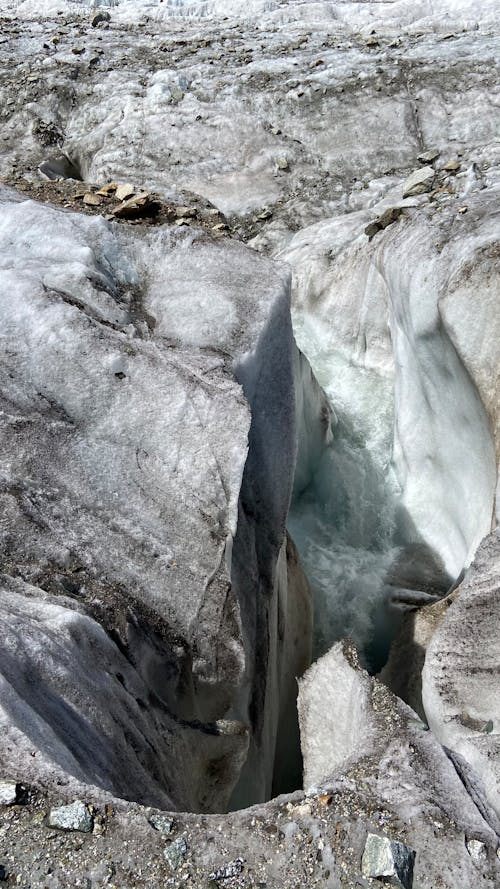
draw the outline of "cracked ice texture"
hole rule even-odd
[[[287,658],[277,632],[300,608],[293,596],[308,597],[299,566],[287,577],[285,529],[296,455],[294,355],[289,305],[289,272],[236,243],[208,243],[201,233],[174,234],[163,228],[144,234],[111,227],[102,219],[62,212],[30,201],[11,200],[12,193],[1,189],[2,341],[2,514],[4,645],[1,656],[6,695],[3,742],[7,760],[29,769],[19,752],[35,747],[41,755],[40,772],[60,767],[75,777],[124,795],[195,810],[225,809],[249,749],[256,760],[249,800],[269,795],[282,689],[308,652],[308,632],[300,616],[303,644]],[[39,692],[26,675],[41,679]],[[255,711],[255,685],[260,697]]]

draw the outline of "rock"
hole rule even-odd
[[[433,168],[427,165],[422,168],[412,173],[405,181],[403,187],[403,198],[405,198],[422,194],[431,190],[435,176],[435,172]]]
[[[223,882],[238,876],[243,872],[244,868],[243,859],[237,858],[226,865],[222,866],[210,873],[209,879],[215,881],[216,883]]]
[[[174,823],[174,819],[164,815],[158,814],[152,814],[148,820],[152,827],[159,832],[164,835],[168,835],[173,831],[175,822]]]
[[[136,194],[136,190],[132,184],[127,183],[119,185],[114,189],[115,193],[115,198],[120,201],[124,201],[130,198]]]
[[[142,217],[149,217],[157,215],[162,207],[160,201],[148,193],[141,193],[124,201],[114,208],[112,212],[114,216],[118,218],[131,219]]]
[[[480,866],[484,864],[487,859],[487,849],[485,844],[479,840],[466,838],[466,847],[472,859]]]
[[[460,168],[461,165],[459,161],[455,159],[450,159],[452,160],[447,161],[444,166],[443,168],[445,171],[452,172],[457,172]]]
[[[106,10],[102,10],[93,16],[91,22],[92,27],[96,27],[102,23],[106,23],[111,21],[111,17],[110,13]]]
[[[430,164],[437,159],[440,155],[440,151],[436,149],[430,149],[421,153],[417,156],[417,160],[425,164]]]
[[[195,218],[197,215],[197,209],[193,207],[181,206],[177,206],[175,211],[177,217],[189,219]]]
[[[76,47],[72,47],[71,52],[75,55],[81,55],[86,52],[85,47],[78,46]]]
[[[392,840],[388,837],[368,834],[362,860],[362,875],[368,878],[379,879],[387,884],[405,889],[412,889],[413,883],[413,873],[416,852],[403,843]]]
[[[102,204],[102,200],[100,196],[95,193],[91,192],[86,192],[83,197],[83,203],[90,206],[99,206]]]
[[[397,207],[392,207],[384,211],[384,212],[365,228],[365,233],[370,239],[378,232],[384,229],[398,219],[403,211],[403,208]]]
[[[48,826],[67,831],[77,831],[87,833],[92,832],[93,826],[93,818],[87,805],[79,800],[70,804],[51,809],[48,818]]]
[[[0,782],[0,805],[4,806],[8,806],[13,805],[17,802],[18,796],[18,785],[15,783],[4,782]]]
[[[176,870],[180,867],[187,855],[188,851],[188,846],[185,837],[179,837],[169,844],[164,851],[164,855],[172,870]]]
[[[279,158],[277,162],[277,169],[283,172],[288,172],[290,171],[290,167],[289,162],[286,158]]]
[[[102,187],[94,193],[101,196],[107,196],[105,197],[111,196],[116,193],[116,192],[119,187],[116,183],[110,183]]]

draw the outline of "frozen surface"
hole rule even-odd
[[[492,850],[497,847],[497,837],[467,794],[459,776],[437,740],[410,708],[359,667],[353,644],[345,641],[335,645],[307,671],[299,683],[298,704],[304,762],[304,780],[307,793],[312,796],[317,793],[332,794],[332,805],[341,786],[364,787],[364,794],[374,794],[379,822],[376,830],[395,839],[393,817],[405,825],[404,833],[398,833],[397,839],[416,850],[414,885],[431,886],[444,879],[452,886],[474,886],[480,878],[462,842],[453,839],[451,831],[445,840],[446,824],[458,824],[467,836],[481,837]],[[429,848],[434,848],[434,854],[428,858]],[[499,871],[496,863],[492,871]]]
[[[289,524],[315,589],[317,654],[348,633],[373,669],[383,662],[395,613],[387,601],[411,609],[444,593],[492,525],[498,453],[498,141],[498,41],[495,2],[285,2],[281,0],[95,3],[0,0],[0,176],[17,190],[1,197],[4,392],[2,441],[5,650],[1,652],[10,708],[2,743],[15,774],[77,795],[128,792],[122,775],[130,772],[130,795],[167,806],[213,809],[264,798],[298,780],[295,679],[310,659],[310,599],[298,557],[284,530],[293,489],[294,505]],[[367,832],[384,833],[416,848],[421,887],[496,886],[494,840],[480,816],[473,767],[464,785],[434,739],[394,703],[369,706],[381,691],[335,654],[319,662],[307,690],[313,713],[301,738],[308,758],[317,739],[315,772],[334,771],[332,806],[313,793],[310,803],[274,803],[261,816],[230,816],[211,845],[193,824],[186,869],[195,861],[201,883],[225,862],[246,854],[244,878],[274,885],[355,885]],[[226,216],[227,234],[215,241],[191,227],[117,227],[95,217],[58,212],[23,198],[54,199],[39,165],[61,157],[82,181],[61,183],[58,201],[76,209],[75,191],[111,181],[131,182],[183,203],[211,202]],[[403,201],[403,184],[429,149],[436,151],[434,191]],[[34,690],[22,671],[9,669],[8,655],[43,675],[45,712],[36,709]],[[293,266],[294,329],[302,354],[295,349],[290,321],[288,271],[244,247],[242,241]],[[126,834],[142,864],[148,829],[141,813]],[[96,691],[95,661],[106,662],[113,707]],[[167,882],[152,851],[146,886]],[[128,863],[115,877],[125,889],[138,878]],[[485,842],[485,861],[479,865],[468,852],[473,842]],[[386,229],[373,222],[395,208],[402,211]],[[124,844],[110,836],[110,856],[122,861]],[[90,24],[100,5],[110,11],[109,23]],[[29,849],[18,868],[33,884]],[[39,864],[40,886],[61,889]],[[438,737],[442,704],[438,696],[435,714]],[[478,757],[471,739],[463,756]],[[474,688],[479,702],[488,682]],[[148,737],[160,756],[149,757]],[[78,683],[70,665],[82,665]]]
[[[291,332],[288,272],[239,244],[212,241],[200,232],[177,233],[165,227],[135,231],[28,201],[12,201],[10,190],[1,189],[2,342],[1,469],[4,640],[2,674],[6,697],[2,746],[9,761],[32,745],[49,765],[123,795],[194,810],[225,809],[248,754],[255,760],[252,783],[237,795],[241,803],[270,795],[278,727],[291,680],[309,663],[310,617],[307,586],[296,557],[287,571],[285,528],[297,450],[293,371],[297,356]],[[108,713],[106,701],[118,682],[123,688]]]
[[[498,603],[499,594],[500,544],[499,535],[495,532],[483,542],[470,569],[460,587],[457,596],[433,637],[427,652],[423,673],[423,700],[426,715],[432,730],[442,743],[464,758],[471,766],[483,785],[490,803],[500,818],[500,704],[499,700],[500,664],[500,643]]]
[[[404,603],[410,590],[441,594],[471,560],[479,541],[490,530],[495,498],[496,452],[499,443],[496,314],[492,309],[492,292],[499,287],[494,258],[497,248],[496,191],[469,195],[468,214],[458,221],[445,207],[407,206],[399,222],[385,229],[367,246],[364,230],[366,215],[361,212],[322,223],[298,233],[281,256],[291,262],[295,272],[295,305],[296,335],[332,405],[336,420],[332,426],[333,441],[319,462],[310,487],[295,500],[290,523],[315,588],[321,622],[316,632],[319,650],[325,650],[328,638],[351,634],[361,645],[374,634],[386,594]]]

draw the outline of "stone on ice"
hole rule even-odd
[[[362,872],[363,876],[382,880],[387,883],[400,889],[412,889],[414,864],[416,852],[403,843],[375,834],[368,834],[362,860]]]
[[[403,185],[403,198],[405,198],[422,194],[431,190],[435,175],[435,170],[429,166],[424,166],[424,167],[413,172],[405,181]]]

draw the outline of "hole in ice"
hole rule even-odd
[[[78,161],[73,161],[64,154],[60,154],[47,159],[40,164],[38,169],[48,180],[67,179],[73,179],[79,181],[83,181],[83,175]]]

